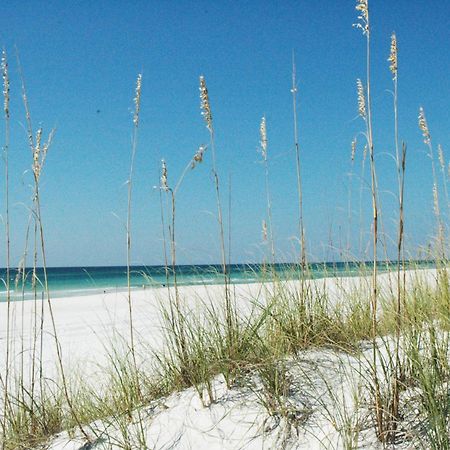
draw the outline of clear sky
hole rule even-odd
[[[14,47],[20,54],[34,125],[57,129],[42,178],[42,206],[49,265],[118,265],[126,263],[125,225],[134,87],[138,72],[143,72],[142,104],[134,183],[132,263],[157,264],[163,261],[162,252],[159,195],[152,187],[157,184],[161,157],[166,159],[172,185],[201,143],[208,143],[208,134],[199,113],[198,76],[205,75],[211,101],[224,206],[228,205],[229,181],[231,185],[231,259],[235,262],[260,261],[267,250],[261,241],[261,221],[266,216],[263,168],[258,154],[260,118],[266,114],[275,241],[279,260],[292,260],[297,250],[297,202],[290,85],[292,50],[296,55],[298,78],[298,106],[306,233],[310,260],[340,259],[333,247],[345,247],[348,233],[348,202],[351,140],[365,126],[357,114],[355,78],[365,79],[365,41],[360,31],[351,27],[357,17],[354,1],[151,1],[4,1],[0,18],[0,36],[10,58],[12,132],[11,153],[12,264],[19,260],[23,247],[31,193],[30,154],[23,125],[24,116]],[[393,140],[392,83],[387,61],[391,31],[396,31],[399,48],[399,95],[400,137],[408,143],[406,198],[406,231],[410,250],[427,243],[433,233],[431,166],[417,126],[418,106],[424,106],[435,146],[439,142],[450,158],[450,86],[450,3],[441,1],[371,0],[375,148],[386,232],[395,239],[395,168],[392,158]],[[187,175],[177,198],[177,236],[180,264],[220,262],[210,153],[202,165]],[[360,135],[352,179],[352,251],[358,256],[362,139]],[[362,193],[364,241],[369,241],[370,197],[366,189]],[[5,140],[1,122],[0,141]]]

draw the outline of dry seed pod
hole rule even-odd
[[[364,88],[361,80],[357,78],[357,87],[358,107],[358,112],[361,117],[365,119],[366,117],[366,103],[365,99]]]
[[[419,108],[418,122],[419,128],[422,132],[422,134],[424,138],[424,143],[426,144],[430,144],[431,140],[431,138],[428,127],[424,111],[422,107]]]
[[[351,161],[354,161],[356,150],[357,141],[355,137],[352,141],[351,146]]]
[[[363,34],[368,34],[370,30],[369,29],[369,13],[368,0],[357,0],[357,4],[355,8],[359,13],[360,14],[358,17],[359,22],[355,24],[353,26],[362,30]]]
[[[434,211],[436,216],[439,217],[440,215],[439,204],[438,197],[438,193],[436,183],[434,183],[433,186],[433,197]]]
[[[397,77],[398,64],[397,61],[397,42],[395,33],[394,32],[391,36],[391,40],[390,55],[388,59],[388,61],[390,64],[389,68],[393,76],[394,81]]]
[[[443,152],[442,147],[439,143],[438,148],[438,157],[441,168],[444,172],[445,168],[445,161]]]
[[[264,160],[268,159],[267,158],[267,139],[266,120],[263,116],[260,125],[260,138],[261,152]]]
[[[8,120],[9,116],[9,104],[10,96],[9,98],[10,91],[10,87],[8,71],[8,67],[6,51],[4,50],[3,49],[1,61],[1,66],[3,82],[4,109],[5,116]]]
[[[133,122],[135,126],[138,126],[139,119],[140,105],[141,96],[142,78],[142,74],[139,74],[137,78],[136,85],[134,101],[135,105],[135,109],[133,117]]]
[[[168,191],[169,191],[168,181],[167,174],[167,166],[165,160],[161,160],[161,172],[160,185],[161,189],[167,192]]]
[[[200,107],[207,127],[209,131],[212,131],[212,117],[210,105],[208,92],[205,80],[203,76],[200,76],[200,88],[199,86],[201,103]]]
[[[207,147],[206,145],[200,145],[192,160],[191,167],[191,169],[194,169],[197,165],[203,161],[203,157]]]

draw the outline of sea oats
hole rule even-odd
[[[208,91],[204,77],[200,75],[200,88],[199,86],[201,103],[200,107],[207,127],[209,131],[212,131],[212,117],[209,99]]]
[[[439,143],[438,146],[438,157],[441,168],[444,172],[445,168],[445,161],[443,152],[442,147]]]
[[[354,161],[356,150],[357,141],[355,137],[352,141],[351,146],[351,161]]]
[[[161,189],[167,192],[168,191],[169,191],[167,172],[167,166],[165,160],[163,160],[165,159],[161,160],[161,172],[160,185]]]
[[[206,145],[200,145],[194,156],[192,160],[191,167],[193,170],[197,165],[203,161],[203,157],[207,147]]]
[[[367,155],[368,147],[369,146],[365,145],[363,151],[363,161],[365,161]]]
[[[265,220],[263,220],[262,223],[262,237],[263,241],[267,241],[268,237],[267,229],[267,225]]]
[[[40,158],[41,152],[41,148],[42,132],[43,132],[42,128],[39,128],[36,135],[36,142],[33,153],[33,166],[32,166],[36,179],[39,179],[40,174],[41,170]]]
[[[391,40],[390,55],[388,59],[388,61],[390,64],[389,68],[393,76],[394,81],[397,77],[398,62],[397,61],[397,42],[395,33],[394,32],[391,36]]]
[[[369,11],[368,0],[357,0],[356,10],[358,11],[360,15],[358,17],[359,22],[355,24],[353,26],[362,30],[363,34],[368,34],[370,30],[369,29]]]
[[[55,131],[55,129],[52,129],[48,137],[47,142],[43,145],[41,153],[41,160],[40,165],[41,171],[43,167],[45,162],[48,150],[52,142]]]
[[[142,74],[139,74],[137,78],[136,84],[135,95],[134,99],[135,109],[133,118],[133,122],[135,126],[138,126],[139,120],[140,106],[141,96],[142,78]]]
[[[8,65],[6,51],[3,49],[1,61],[1,66],[3,82],[4,109],[5,117],[9,120],[9,113],[10,87],[8,71]]]
[[[260,125],[260,138],[261,152],[264,160],[267,160],[267,138],[266,121],[265,116],[263,116]]]
[[[428,127],[424,111],[422,107],[419,108],[418,122],[419,128],[422,132],[422,134],[424,138],[424,143],[426,144],[430,144],[431,140],[431,138]]]
[[[357,88],[358,108],[358,112],[361,117],[365,119],[366,117],[366,103],[365,99],[364,88],[361,80],[358,77],[357,82]]]
[[[434,211],[436,216],[439,217],[440,215],[439,205],[438,196],[438,192],[436,183],[434,183],[433,186],[433,195]]]
[[[22,276],[24,273],[25,269],[25,265],[24,258],[22,257],[18,264],[17,271],[14,282],[15,288],[17,289]]]

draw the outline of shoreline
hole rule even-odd
[[[278,448],[277,423],[269,432],[263,431],[269,417],[262,404],[257,390],[246,390],[243,386],[227,387],[223,375],[219,374],[212,382],[217,401],[205,405],[195,387],[189,387],[157,399],[136,409],[129,425],[133,431],[133,421],[145,415],[144,427],[155,448],[164,448],[180,439],[184,446],[195,442],[194,449],[210,441],[211,448],[235,448],[232,435],[240,436],[236,442],[247,442],[250,448],[266,448],[263,442],[270,443],[268,448]],[[127,292],[111,292],[101,294],[53,298],[52,304],[65,373],[75,382],[83,380],[89,388],[101,390],[107,386],[107,368],[111,356],[122,356],[128,342],[129,324]],[[353,383],[340,369],[351,370],[358,363],[349,354],[342,359],[330,349],[318,347],[306,349],[302,357],[296,361],[288,358],[286,362],[295,387],[298,383],[300,397],[292,397],[304,405],[305,417],[309,417],[310,403],[320,393],[316,390],[303,395],[304,373],[309,374],[310,388],[319,389],[327,375],[332,389],[342,389],[345,395],[351,395]],[[165,349],[164,324],[160,309],[174,292],[173,288],[159,289],[137,289],[132,292],[132,304],[138,366],[144,370],[152,367],[154,354]],[[18,368],[22,356],[26,373],[29,372],[33,334],[30,328],[35,311],[33,302],[15,302],[10,304],[13,320],[12,335],[12,366]],[[309,288],[316,294],[327,293],[330,305],[344,305],[353,293],[362,294],[370,291],[371,276],[361,277],[328,277],[309,281]],[[220,308],[224,297],[224,284],[179,286],[179,294],[188,314],[200,315],[204,309],[212,306]],[[230,287],[240,315],[244,318],[278,292],[278,282],[235,284]],[[46,301],[38,303],[38,311],[43,305],[45,318],[42,350],[43,378],[58,384],[59,374],[55,344]],[[64,430],[51,437],[47,448],[54,450],[77,450],[87,443],[77,430]],[[432,286],[436,283],[437,274],[435,269],[420,269],[406,271],[406,280],[409,287],[416,281]],[[115,417],[102,417],[91,424],[107,438],[104,442],[113,442],[119,432]],[[313,434],[321,432],[325,439],[335,439],[339,434],[331,427],[328,419],[321,416],[321,423],[311,422],[304,426]],[[380,297],[395,289],[396,272],[379,274]],[[0,323],[0,369],[5,367],[5,324],[3,319]],[[299,292],[300,280],[281,281],[283,293],[289,295]],[[316,448],[313,440],[305,435],[298,443],[301,449]],[[376,439],[370,429],[361,448],[371,448]],[[7,304],[0,305],[0,316],[5,317]],[[99,442],[100,448],[120,448],[115,446],[105,447]],[[250,431],[255,436],[248,440]],[[320,402],[316,408],[324,407]],[[366,301],[363,294],[360,300]]]
[[[93,285],[89,287],[78,287],[61,288],[60,281],[56,287],[50,280],[49,287],[51,299],[55,301],[64,298],[127,293],[126,277],[122,280],[120,285],[116,280],[110,284],[95,286],[96,282],[89,274],[84,281],[89,280]],[[316,268],[310,271],[309,275],[304,278],[309,281],[328,279],[353,278],[358,278],[370,276],[371,267],[367,266],[368,273],[363,275],[363,269],[355,263],[350,263],[351,268],[343,269],[333,268],[333,264],[344,266],[349,263],[340,262],[336,263],[326,262],[328,263],[312,263]],[[224,286],[222,274],[212,278],[206,273],[195,275],[190,274],[178,276],[178,287],[201,286]],[[265,284],[274,282],[273,277],[269,275],[266,280],[263,273],[254,272],[252,277],[249,272],[231,274],[230,285]],[[132,292],[138,292],[142,290],[152,290],[167,289],[166,280],[147,279],[143,278],[139,282],[133,281],[131,287]],[[30,301],[35,300],[34,292],[30,289],[26,289],[24,294],[20,288],[10,290],[11,302]],[[299,280],[299,274],[290,273],[293,269],[289,269],[290,263],[276,263],[277,266],[286,266],[287,269],[278,273],[278,281],[285,282],[294,282]],[[435,270],[434,262],[416,261],[406,266],[406,271]],[[383,261],[377,263],[380,275],[396,271],[394,262],[388,262],[394,266],[387,268]],[[7,302],[5,290],[0,290],[0,305]],[[37,291],[37,301],[39,301],[42,295],[46,296],[42,288]],[[235,264],[236,267],[256,267],[256,264],[242,265]],[[215,267],[215,265],[194,266],[179,266],[182,267]],[[111,266],[110,269],[123,269],[123,266]],[[62,270],[67,268],[48,268],[52,270]],[[169,287],[174,288],[172,277]],[[150,266],[160,270],[162,266]],[[100,265],[98,269],[109,269]],[[75,284],[68,280],[67,284]],[[81,266],[79,269],[86,270]],[[365,262],[362,264],[371,264]],[[319,270],[321,266],[325,267]],[[72,267],[70,269],[77,269]]]
[[[105,344],[120,336],[124,337],[128,336],[129,324],[127,290],[114,290],[114,291],[85,295],[50,297],[58,335],[58,339],[62,349],[64,363],[72,367],[82,360],[92,360],[99,364],[105,361]],[[32,344],[32,331],[30,327],[35,313],[39,318],[42,306],[44,313],[44,330],[43,349],[47,369],[56,365],[55,344],[49,314],[47,300],[44,296],[44,303],[40,298],[35,301],[18,301],[10,303],[12,319],[11,338],[16,353],[23,347],[26,354],[30,352]],[[169,296],[174,294],[174,287],[160,287],[156,288],[137,288],[132,290],[132,301],[135,331],[136,335],[149,342],[153,350],[159,350],[163,344],[162,340],[161,305],[168,302]],[[208,305],[217,305],[223,300],[224,284],[199,284],[178,286],[180,297],[188,310],[198,311]],[[328,277],[307,281],[313,289],[324,289],[332,303],[339,301],[355,289],[369,289],[371,277],[349,276],[345,277]],[[271,293],[278,282],[231,283],[231,287],[239,312],[245,315],[256,302],[264,302]],[[436,280],[435,269],[419,269],[406,271],[409,284],[417,277],[425,278],[428,284]],[[0,320],[0,368],[4,367],[6,331],[6,320]],[[380,273],[379,278],[381,289],[388,287],[393,288],[396,273]],[[278,281],[288,289],[297,290],[301,284],[298,280]],[[6,317],[7,303],[3,301],[0,305],[0,317]]]

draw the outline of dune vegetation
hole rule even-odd
[[[166,287],[156,292],[137,293],[130,288],[131,255],[134,243],[132,232],[133,172],[138,143],[141,88],[146,79],[139,74],[135,85],[128,190],[128,211],[126,229],[127,257],[126,328],[117,331],[114,341],[102,342],[107,361],[92,373],[69,370],[61,339],[66,324],[56,321],[54,299],[47,280],[44,222],[42,218],[40,183],[53,134],[33,127],[25,83],[19,61],[20,84],[34,183],[23,259],[11,277],[8,172],[10,78],[6,50],[2,55],[4,134],[4,155],[6,198],[4,205],[5,242],[7,251],[5,292],[0,331],[4,366],[0,372],[1,396],[1,450],[40,448],[138,449],[187,447],[182,436],[174,434],[161,417],[188,414],[188,409],[174,410],[195,397],[195,413],[223,408],[222,426],[230,417],[229,405],[241,408],[251,425],[242,421],[240,430],[253,429],[250,441],[237,441],[225,434],[215,448],[360,448],[413,448],[450,449],[449,341],[450,319],[450,290],[448,272],[448,220],[450,209],[447,187],[448,166],[441,146],[433,142],[424,109],[418,109],[418,125],[431,165],[435,237],[427,259],[434,261],[433,268],[423,269],[404,253],[404,197],[408,155],[407,144],[399,137],[397,100],[399,84],[397,37],[392,34],[386,69],[392,80],[394,133],[392,137],[392,156],[395,161],[396,185],[388,188],[395,192],[398,209],[396,215],[396,254],[388,258],[382,219],[374,137],[378,131],[372,116],[371,75],[371,26],[368,0],[357,0],[357,28],[366,47],[365,74],[356,80],[355,99],[363,138],[361,166],[367,168],[371,207],[371,261],[348,261],[349,267],[358,267],[358,277],[336,277],[331,269],[328,277],[314,280],[307,251],[303,212],[301,137],[298,132],[296,66],[292,66],[292,167],[296,172],[298,207],[298,254],[289,274],[276,271],[277,250],[274,244],[270,182],[270,150],[266,117],[259,123],[260,151],[267,209],[262,225],[262,237],[268,252],[260,265],[262,280],[251,288],[247,297],[230,282],[220,166],[216,162],[213,110],[205,76],[199,78],[200,108],[208,144],[198,148],[175,183],[169,182],[170,167],[162,160],[159,189]],[[177,196],[189,171],[202,164],[211,168],[223,284],[191,290],[177,282]],[[159,319],[148,328],[159,328],[160,345],[154,347],[136,326],[140,319],[134,303],[147,295],[157,306]],[[23,307],[9,295],[13,287],[24,294],[27,281],[31,283],[32,298],[26,322]],[[54,348],[56,367],[51,376],[47,372],[44,347],[50,339]],[[354,139],[347,159],[354,169],[356,148],[362,145]],[[37,277],[37,262],[42,261],[44,278]],[[202,440],[192,440],[190,445],[202,448]]]

